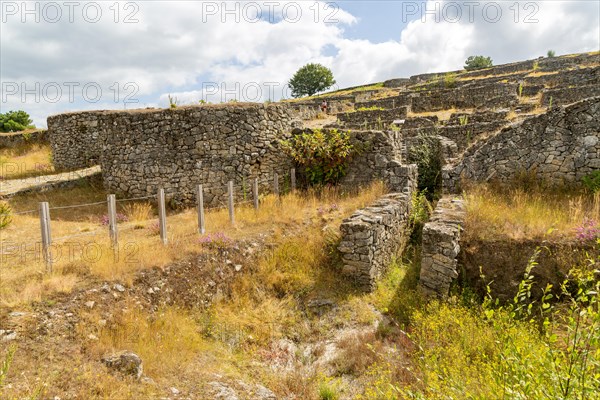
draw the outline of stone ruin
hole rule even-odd
[[[342,224],[342,243],[340,247],[345,275],[354,279],[363,290],[370,290],[389,262],[391,256],[403,245],[411,195],[416,189],[416,167],[410,164],[411,149],[421,144],[423,136],[436,138],[441,145],[445,166],[442,172],[444,190],[458,193],[462,180],[507,182],[520,172],[536,172],[539,177],[555,184],[575,184],[583,175],[600,168],[599,120],[600,55],[596,53],[524,61],[471,72],[458,71],[448,74],[425,74],[387,81],[380,87],[267,105],[242,103],[128,111],[98,111],[62,114],[48,118],[48,133],[57,169],[72,169],[100,164],[107,190],[134,196],[154,195],[159,186],[180,197],[176,200],[193,202],[195,185],[202,183],[207,187],[206,202],[215,206],[224,200],[227,181],[246,182],[259,177],[266,191],[275,172],[284,177],[293,163],[279,149],[279,141],[290,136],[296,120],[311,120],[320,117],[319,105],[324,98],[328,101],[329,113],[337,117],[337,121],[325,127],[348,130],[354,143],[365,149],[352,160],[342,184],[357,188],[374,180],[384,180],[391,192],[369,207],[355,213]],[[463,208],[456,200],[443,200],[424,232],[422,286],[442,295],[455,275],[455,253],[459,250],[460,222],[455,208]]]

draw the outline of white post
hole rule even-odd
[[[203,185],[201,184],[197,186],[197,201],[198,223],[198,227],[200,235],[205,233],[205,219],[204,215],[203,194]]]
[[[259,183],[258,178],[255,178],[253,184],[253,199],[255,211],[259,209]]]
[[[233,226],[235,224],[234,215],[234,206],[233,185],[233,181],[229,181],[228,184],[228,205],[230,221]]]
[[[291,190],[293,193],[296,189],[296,172],[295,168],[292,168],[290,172],[291,180]]]
[[[39,208],[40,222],[42,245],[43,257],[46,264],[47,272],[52,272],[52,259],[50,250],[51,242],[50,220],[49,207],[48,202],[39,202]]]
[[[116,198],[114,194],[110,194],[107,196],[108,210],[109,236],[110,236],[112,246],[117,248],[118,244],[117,218],[116,207]]]
[[[166,216],[165,195],[163,188],[159,188],[158,196],[159,220],[159,226],[160,236],[163,243],[165,246],[168,242],[167,235]]]
[[[279,197],[279,180],[278,173],[275,172],[274,175],[274,188],[273,190],[275,195]]]

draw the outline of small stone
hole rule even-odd
[[[13,331],[5,331],[4,334],[1,339],[2,342],[6,342],[14,340],[17,338],[17,333]]]
[[[20,317],[26,315],[26,313],[22,312],[14,311],[16,312],[12,312],[8,315],[11,317],[15,318]]]
[[[85,303],[86,307],[90,308],[91,310],[94,307],[95,303],[94,301],[89,301]]]
[[[171,387],[170,390],[173,395],[178,395],[180,392],[177,388],[173,387]]]
[[[155,293],[153,289],[151,288],[150,287],[147,291],[147,294],[153,294]]]
[[[89,334],[88,337],[89,340],[96,341],[98,340],[98,337],[97,336],[93,334]]]
[[[106,326],[107,322],[105,319],[102,319],[98,321],[98,325],[102,327]]]
[[[121,284],[116,284],[112,287],[116,290],[122,293],[123,292],[125,291],[124,285],[123,287]]]
[[[143,364],[141,358],[135,353],[128,351],[124,351],[122,352],[103,357],[102,362],[110,369],[117,372],[135,377],[136,379],[140,379],[143,373]]]
[[[238,272],[242,270],[242,265],[238,264],[236,266],[235,264],[235,268],[234,266],[236,272]]]

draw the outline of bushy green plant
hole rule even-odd
[[[169,93],[168,97],[169,105],[170,109],[174,109],[177,108],[178,104],[178,101],[176,97],[172,97]]]
[[[465,67],[464,67],[467,71],[483,69],[488,68],[493,66],[493,62],[491,58],[479,55],[477,56],[469,56],[465,62]]]
[[[422,229],[425,223],[428,221],[429,217],[433,211],[433,208],[426,195],[426,191],[413,191],[411,198],[411,211],[409,217],[409,229],[411,232],[411,241],[414,243],[421,243]]]
[[[0,231],[8,226],[9,226],[12,221],[12,209],[8,203],[0,201]]]
[[[554,297],[551,284],[544,289],[541,299],[535,300],[531,293],[535,283],[533,272],[537,268],[536,259],[539,249],[530,260],[523,278],[512,301],[501,303],[492,297],[490,288],[483,304],[460,305],[455,302],[432,302],[423,310],[418,311],[413,315],[412,337],[418,350],[415,356],[421,375],[419,385],[406,387],[395,386],[401,398],[454,399],[472,398],[483,399],[596,399],[600,382],[600,318],[598,298],[600,283],[594,275],[600,271],[592,269],[600,260],[589,259],[586,268],[572,270],[558,292],[558,297]]]
[[[548,50],[547,55],[548,58],[552,58],[555,57],[555,51],[553,50]]]
[[[437,136],[429,132],[420,132],[417,138],[417,143],[409,148],[409,161],[417,164],[418,168],[418,188],[420,192],[425,192],[427,197],[430,201],[434,199],[438,193],[441,186],[442,180],[441,172],[443,164],[443,158],[441,142]]]
[[[295,136],[288,140],[281,141],[282,149],[293,158],[296,163],[304,167],[309,184],[313,185],[326,184],[336,184],[345,174],[348,161],[355,151],[354,147],[351,143],[349,133],[335,129],[329,130],[321,130],[317,129],[312,132],[306,132]]]
[[[0,115],[0,132],[14,132],[21,131],[33,126],[31,125],[32,121],[30,118],[29,114],[24,111],[21,110],[17,111],[10,111]]]
[[[452,88],[456,87],[456,74],[454,73],[449,72],[445,74],[444,79],[444,86],[447,88]]]
[[[600,191],[600,170],[596,170],[591,173],[587,175],[582,178],[582,182],[586,188],[588,190],[595,193]]]

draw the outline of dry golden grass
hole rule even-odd
[[[540,189],[529,190],[517,189],[500,189],[487,185],[481,185],[469,189],[465,194],[468,209],[465,231],[465,235],[473,238],[488,239],[503,237],[514,239],[532,239],[552,237],[575,237],[575,228],[582,225],[585,219],[600,220],[600,195],[572,194],[564,192],[552,192]]]
[[[436,111],[417,113],[410,111],[408,112],[407,117],[411,118],[422,117],[437,116],[439,121],[445,121],[449,120],[452,114],[457,112],[466,113],[473,113],[475,109],[461,109],[459,110],[455,108],[449,108],[451,109]]]
[[[11,306],[38,301],[52,293],[68,291],[73,288],[78,280],[83,284],[89,275],[103,279],[129,281],[136,271],[155,266],[163,266],[201,249],[198,239],[196,211],[192,209],[170,215],[167,222],[168,232],[168,246],[162,246],[155,228],[156,219],[140,220],[151,214],[148,205],[128,206],[135,221],[119,224],[119,247],[116,253],[111,247],[106,226],[101,225],[100,218],[105,212],[105,204],[89,209],[90,215],[79,209],[51,210],[53,273],[48,275],[41,251],[38,214],[17,215],[10,226],[2,231],[2,280],[0,284],[0,305]],[[278,199],[273,196],[265,196],[257,213],[249,204],[235,209],[236,224],[232,226],[229,221],[228,211],[223,209],[206,212],[206,232],[221,232],[234,239],[248,237],[275,229],[282,232],[318,217],[317,209],[320,205],[337,204],[339,217],[344,213],[348,214],[384,192],[383,185],[377,184],[355,196],[347,196],[337,190],[326,190],[322,193],[290,194]],[[23,207],[35,209],[40,197],[52,197],[51,208],[64,195],[48,194],[34,194],[35,201],[22,196],[13,206],[17,212]],[[89,188],[71,189],[70,204],[99,197],[106,199],[102,193]],[[64,279],[65,285],[58,283]]]
[[[51,150],[49,145],[44,144],[32,143],[10,148],[0,149],[0,179],[16,179],[34,176],[47,175],[55,172],[51,162]]]

